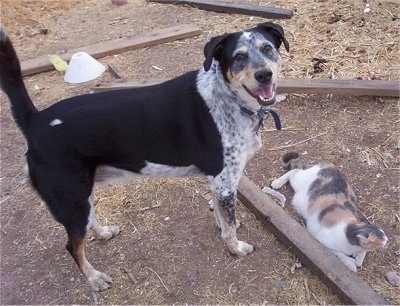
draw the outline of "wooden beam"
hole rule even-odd
[[[189,24],[181,25],[164,29],[158,30],[144,34],[137,34],[125,37],[120,39],[112,40],[89,46],[68,50],[67,52],[56,55],[68,62],[73,54],[79,52],[86,52],[95,58],[99,58],[120,53],[125,51],[143,48],[176,40],[183,39],[201,34],[199,27]],[[21,67],[23,76],[31,75],[37,73],[53,70],[54,68],[47,55],[34,59],[27,60],[21,62]]]
[[[93,88],[94,92],[102,92],[104,91],[115,90],[133,88],[148,86],[159,84],[169,80],[169,78],[152,78],[148,79],[133,79],[125,81],[121,80],[99,84],[97,87]]]
[[[400,97],[400,81],[368,80],[355,80],[325,79],[310,79],[306,78],[298,79],[290,78],[292,79],[278,79],[278,92],[283,93],[296,93],[319,94],[333,94],[342,95],[365,96],[375,96]],[[137,80],[129,80],[126,82],[116,82],[104,84],[101,84],[93,90],[98,92],[102,91],[153,85],[167,80],[169,79],[139,79]]]
[[[108,64],[108,70],[109,72],[112,76],[120,81],[121,81],[125,82],[127,79],[125,75],[118,67],[113,64]]]
[[[369,80],[334,79],[317,79],[304,78],[300,79],[278,79],[278,91],[288,93],[326,94],[349,95],[358,96],[377,96],[400,97],[400,81]]]
[[[281,208],[279,204],[275,203],[265,194],[247,177],[243,176],[239,184],[238,195],[239,199],[251,212],[255,214],[276,237],[294,252],[301,262],[304,264],[314,273],[336,294],[342,299],[345,304],[367,305],[378,305],[387,304],[387,302],[360,279],[357,274],[348,270],[338,258],[309,234],[306,229],[297,222],[285,211]]]
[[[229,2],[222,1],[208,0],[149,0],[149,2],[154,2],[166,4],[174,4],[187,5],[198,8],[203,10],[227,13],[242,14],[246,15],[259,16],[267,18],[273,18],[278,19],[291,18],[293,15],[293,11],[291,10],[279,8],[253,5],[247,4],[241,4]]]

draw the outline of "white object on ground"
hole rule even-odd
[[[286,198],[284,195],[277,191],[268,187],[261,188],[264,193],[269,194],[275,197],[279,200],[281,206],[283,207],[285,206]]]
[[[87,53],[85,52],[79,52],[74,54],[73,54],[69,63],[64,79],[66,82],[74,84],[86,82],[94,79],[98,77],[105,71],[106,67]]]

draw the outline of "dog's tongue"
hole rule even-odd
[[[275,93],[273,85],[266,85],[260,89],[254,92],[257,94],[257,95],[262,97],[263,99],[268,100],[273,98]]]

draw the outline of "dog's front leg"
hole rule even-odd
[[[244,256],[254,251],[253,246],[237,239],[236,231],[237,227],[237,221],[235,217],[235,213],[237,197],[237,193],[236,189],[230,188],[227,185],[223,186],[215,182],[219,181],[213,179],[211,182],[211,188],[213,192],[213,209],[216,219],[217,224],[221,230],[221,236],[227,245],[230,252],[239,256]]]
[[[253,252],[253,246],[245,242],[241,241],[237,239],[236,230],[235,208],[236,204],[236,192],[234,192],[225,197],[220,195],[214,194],[213,199],[214,203],[214,212],[217,222],[221,230],[221,236],[227,245],[230,252],[236,255],[240,256],[244,256],[252,252]]]

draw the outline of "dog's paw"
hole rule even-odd
[[[91,286],[94,291],[100,291],[105,290],[111,287],[112,281],[112,280],[110,277],[103,273],[96,270],[94,270],[92,276],[88,277],[88,280]]]
[[[245,242],[239,240],[237,244],[237,245],[230,247],[229,249],[232,254],[239,256],[245,256],[253,252],[254,251],[254,247],[251,245]]]
[[[120,228],[117,226],[102,226],[95,229],[94,230],[96,235],[99,239],[108,240],[115,236],[117,236],[120,232]]]
[[[235,223],[236,229],[239,229],[241,227],[241,223],[237,218]]]

